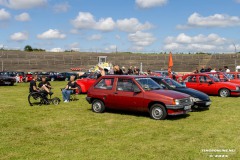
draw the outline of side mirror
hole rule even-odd
[[[134,93],[140,93],[141,91],[138,87],[134,87],[136,88],[133,88]]]
[[[213,84],[213,81],[210,81],[207,83],[212,84]]]
[[[176,86],[174,85],[169,85],[171,86],[169,87],[176,88]]]

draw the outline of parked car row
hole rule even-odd
[[[84,78],[91,73],[88,73],[88,72],[80,76],[79,75],[77,72],[56,72],[52,71],[48,72],[18,72],[10,71],[6,71],[4,72],[0,72],[0,76],[11,77],[15,78],[15,80],[17,76],[19,76],[20,82],[30,82],[32,80],[32,76],[33,74],[37,74],[38,76],[38,81],[41,81],[41,77],[46,77],[47,81],[67,81],[69,80],[71,75],[73,75],[77,78],[75,79]]]
[[[98,79],[97,80],[95,74],[91,74],[86,78],[77,80],[77,83],[80,87],[82,93],[87,93],[86,99],[92,106],[92,110],[95,112],[100,113],[104,112],[106,108],[125,110],[130,110],[148,112],[153,119],[165,119],[167,115],[187,114],[191,109],[208,109],[212,103],[208,95],[217,95],[222,97],[235,96],[240,96],[240,81],[239,77],[240,73],[209,72],[209,73],[189,74],[182,77],[183,81],[182,84],[166,76],[122,76],[112,75],[104,76]]]

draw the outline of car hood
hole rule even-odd
[[[193,89],[187,88],[176,88],[173,90],[183,93],[185,93],[195,98],[199,98],[201,100],[205,101],[210,100],[209,96],[208,95],[204,93]]]
[[[180,99],[187,98],[190,96],[188,94],[182,93],[176,91],[168,90],[150,90],[152,91],[147,91],[147,92],[155,94],[164,95],[162,96],[170,97],[174,99]]]

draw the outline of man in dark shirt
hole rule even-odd
[[[39,90],[37,87],[36,83],[37,79],[37,74],[33,74],[33,76],[32,74],[33,78],[30,82],[30,86],[29,89],[30,93],[34,92],[38,92]]]
[[[203,67],[201,68],[200,73],[202,73],[206,72],[205,66],[201,66]]]
[[[75,76],[72,76],[71,75],[70,80],[65,88],[65,89],[62,90],[63,100],[65,103],[68,103],[70,99],[70,95],[77,89],[77,83],[75,81]]]

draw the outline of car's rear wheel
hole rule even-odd
[[[225,89],[221,89],[219,92],[219,95],[222,97],[229,97],[230,95],[230,91],[229,90],[224,88]]]
[[[104,103],[100,100],[97,99],[93,101],[92,104],[92,111],[98,113],[103,113],[105,111],[105,107]]]
[[[167,114],[167,112],[164,106],[160,104],[153,104],[150,108],[150,114],[151,118],[155,119],[156,120],[162,120],[166,118]]]

